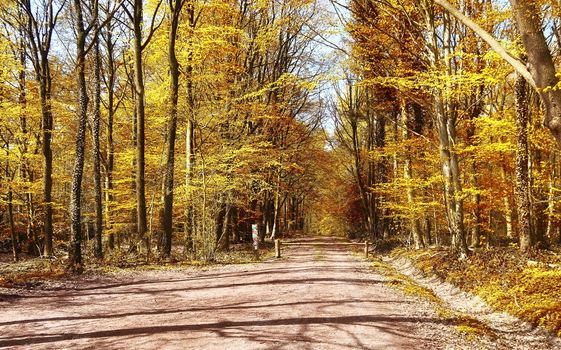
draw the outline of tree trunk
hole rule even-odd
[[[381,218],[378,222],[378,226],[376,230],[379,237],[386,238],[389,236],[389,219],[387,213],[388,208],[383,208],[382,196],[376,196],[375,203],[377,214]],[[375,145],[377,149],[381,149],[385,147],[386,129],[386,117],[381,113],[377,113],[375,120],[376,125],[375,128]],[[388,182],[388,176],[387,171],[389,167],[388,165],[387,158],[383,158],[376,163],[375,168],[376,183],[383,184]]]
[[[185,163],[185,186],[187,194],[193,177],[193,169],[195,165],[195,102],[193,82],[193,48],[190,48],[191,52],[189,52],[185,69],[185,75],[187,99],[187,121],[185,147],[185,154],[186,158]],[[195,225],[194,219],[195,211],[192,203],[187,203],[186,215],[185,242],[185,247],[192,245],[193,237],[193,233]],[[195,26],[195,14],[193,2],[187,2],[186,7],[186,15],[191,34]]]
[[[450,232],[455,243],[455,248],[459,250],[462,257],[467,256],[468,252],[463,220],[464,218],[463,201],[460,196],[462,191],[458,156],[453,149],[456,142],[456,126],[455,119],[448,115],[441,89],[434,89],[434,102],[436,118],[436,123],[439,141],[439,148],[442,167],[442,172],[444,179],[444,186],[445,202]],[[435,22],[434,13],[430,4],[425,3],[423,8],[425,17],[425,22],[427,29],[427,34],[426,41],[428,54],[433,68],[438,71],[441,66],[439,47]],[[448,65],[450,57],[445,57],[447,71],[449,71]],[[445,33],[449,30],[445,28]]]
[[[111,229],[112,225],[111,210],[113,202],[113,182],[114,160],[114,151],[113,130],[115,107],[115,95],[116,69],[114,59],[114,43],[112,37],[112,27],[109,21],[106,28],[106,36],[105,38],[107,54],[107,111],[106,144],[106,152],[107,156],[105,174],[105,220],[107,229]],[[115,241],[114,233],[110,232],[108,239],[108,245],[110,249],[114,249]]]
[[[167,146],[166,161],[164,177],[164,211],[163,215],[164,243],[163,255],[168,258],[171,254],[173,225],[174,172],[175,166],[175,148],[177,124],[178,95],[179,87],[179,66],[176,55],[176,41],[179,18],[184,1],[183,0],[169,1],[171,14],[168,54],[169,65],[170,69],[170,112],[167,139]]]
[[[275,191],[273,207],[274,212],[273,213],[273,225],[271,235],[270,237],[272,241],[273,240],[277,237],[278,223],[280,208],[279,209],[280,201],[280,189],[281,173],[282,169],[279,169],[278,172],[277,181],[277,185]]]
[[[79,106],[77,112],[77,119],[78,125],[76,139],[76,146],[74,167],[72,181],[70,210],[71,220],[71,230],[72,240],[70,246],[68,268],[71,273],[83,273],[81,246],[82,240],[81,211],[81,196],[85,149],[85,136],[87,117],[88,97],[85,76],[85,60],[86,56],[85,47],[86,33],[84,28],[84,24],[82,10],[82,4],[80,0],[74,0],[73,4],[76,23],[75,27],[77,36],[76,41],[76,63],[78,94],[78,98]]]
[[[516,80],[515,89],[516,117],[517,144],[516,159],[516,191],[518,222],[518,228],[520,244],[520,250],[526,254],[532,247],[531,230],[531,219],[529,170],[528,166],[529,158],[528,135],[528,126],[529,118],[527,94],[526,83],[523,77],[519,75]]]
[[[232,235],[234,244],[239,243],[240,241],[240,235],[239,228],[240,230],[239,219],[240,214],[238,208],[239,207],[234,206],[233,206],[231,210],[231,217]]]
[[[481,196],[479,192],[477,192],[472,195],[472,200],[473,210],[471,214],[473,218],[473,225],[471,228],[471,240],[470,247],[479,247],[481,244],[481,210],[480,208]],[[475,161],[470,161],[470,180],[471,184],[476,191],[478,190],[477,167]]]
[[[536,90],[539,95],[545,110],[545,117],[544,124],[549,128],[559,145],[561,145],[561,90],[557,89],[553,89],[559,82],[552,56],[542,29],[542,25],[540,17],[540,11],[534,1],[528,0],[510,0],[517,27],[522,39],[527,56],[528,68],[536,84]]]
[[[10,185],[9,187],[7,197],[8,213],[8,217],[10,229],[10,236],[12,243],[12,251],[14,263],[18,261],[18,243],[17,236],[15,228],[13,208],[13,192]],[[6,164],[6,179],[14,179],[9,173],[9,164]],[[8,149],[6,146],[6,153],[8,153]]]
[[[547,209],[547,225],[545,238],[550,242],[553,242],[553,233],[555,222],[554,213],[555,215],[555,196],[556,180],[559,176],[559,167],[556,152],[552,152],[550,159],[552,166],[552,171],[549,180],[548,190]]]
[[[478,171],[477,161],[473,159],[469,161],[469,182],[475,192],[471,197],[473,209],[471,213],[473,224],[471,228],[471,238],[470,247],[479,247],[481,243],[481,207],[480,209],[481,195],[479,192]],[[475,128],[475,122],[477,118],[479,118],[483,110],[484,104],[484,87],[483,85],[479,87],[478,93],[473,94],[471,99],[467,100],[470,119],[466,134],[467,144],[472,145],[474,144]],[[482,63],[478,60],[477,68],[479,73],[481,69]],[[478,47],[472,51],[480,54]]]
[[[18,86],[19,90],[18,103],[20,107],[20,127],[22,135],[21,150],[22,154],[28,154],[28,140],[27,113],[26,109],[27,105],[26,76],[26,55],[25,32],[24,28],[20,25],[19,30],[20,39],[19,44],[19,61],[20,65],[18,77]],[[33,217],[32,206],[33,196],[30,190],[24,196],[27,221],[26,241],[30,240],[33,223]],[[13,222],[13,213],[9,212],[11,219],[10,221],[14,261],[18,261],[18,253],[23,245],[19,238],[16,234]],[[32,183],[31,177],[30,162],[23,159],[21,167],[22,177]],[[12,205],[11,191],[9,194],[9,204]],[[21,12],[17,15],[22,16]],[[14,241],[15,238],[18,242]]]
[[[224,198],[219,199],[219,210],[215,219],[216,220],[215,227],[216,243],[215,250],[227,251],[229,248],[229,241],[230,219],[231,215],[230,213],[231,207],[228,203],[223,203]]]
[[[42,99],[42,105],[47,105],[46,110],[43,114],[43,119],[42,123],[43,127],[43,145],[42,147],[44,159],[43,174],[43,204],[45,212],[43,228],[45,241],[44,244],[44,256],[51,256],[53,252],[52,239],[53,241],[53,226],[52,187],[52,181],[53,159],[51,146],[52,128],[53,122],[50,105],[50,97],[46,99]]]
[[[94,92],[93,113],[92,134],[93,138],[94,184],[95,210],[95,257],[99,259],[103,258],[102,238],[103,230],[102,186],[101,177],[100,133],[101,109],[101,61],[99,39],[96,35],[94,46]],[[97,32],[99,23],[96,19],[95,29]],[[98,17],[97,12],[92,15]],[[97,11],[97,6],[94,10]]]
[[[503,200],[504,209],[505,225],[505,231],[507,238],[512,239],[513,237],[513,231],[512,222],[513,222],[511,205],[509,197],[509,193],[505,193]],[[509,183],[509,179],[507,177],[506,170],[503,163],[500,169],[501,178],[505,183]]]
[[[416,249],[421,249],[424,245],[422,238],[419,220],[413,209],[415,202],[415,194],[412,185],[413,177],[411,155],[406,153],[404,163],[404,179],[406,183],[407,200],[411,213],[410,224],[411,231]],[[410,134],[409,127],[410,123],[409,112],[407,109],[407,105],[405,100],[401,98],[400,109],[402,134],[403,140],[407,142],[410,138]],[[410,147],[407,148],[406,152],[411,152]]]
[[[135,176],[136,196],[137,232],[138,238],[145,243],[147,258],[150,254],[150,244],[149,240],[146,236],[147,226],[146,196],[145,193],[145,91],[143,75],[143,66],[142,57],[143,45],[142,41],[143,35],[143,0],[134,0],[133,19],[134,43],[134,84],[135,98],[136,126],[136,172]]]

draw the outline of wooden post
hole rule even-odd
[[[364,244],[364,250],[365,258],[368,258],[369,254],[368,248],[369,250],[369,245],[368,245],[369,243],[367,239]]]
[[[279,239],[275,239],[275,246],[276,258],[281,258],[281,250],[280,248],[281,244]]]

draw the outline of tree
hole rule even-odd
[[[163,254],[168,257],[171,253],[173,224],[173,209],[174,187],[175,155],[175,147],[177,124],[178,105],[179,83],[179,64],[176,55],[176,44],[178,28],[181,12],[186,0],[168,0],[169,12],[169,37],[168,58],[170,70],[170,113],[167,137],[167,146],[166,161],[164,179],[164,211],[163,215],[164,241]]]
[[[53,182],[52,178],[53,168],[53,157],[51,144],[53,129],[52,100],[52,81],[50,55],[54,31],[65,4],[65,0],[57,7],[54,1],[42,2],[38,8],[29,0],[17,0],[24,14],[24,20],[30,55],[39,89],[42,120],[42,153],[44,158],[43,167],[43,198],[44,218],[43,222],[44,242],[44,254],[50,257],[53,253],[53,211],[52,194]]]
[[[134,56],[134,91],[136,134],[136,177],[137,233],[139,238],[145,242],[148,259],[150,254],[150,242],[146,235],[147,226],[146,203],[145,178],[145,91],[143,61],[142,55],[144,50],[149,43],[157,27],[155,22],[158,11],[162,1],[158,1],[152,16],[151,23],[146,38],[144,38],[143,23],[144,19],[143,0],[134,0],[132,3],[132,11],[125,7],[124,8],[132,24],[133,32],[134,36],[133,40]]]
[[[86,128],[89,98],[87,90],[86,77],[86,55],[98,42],[97,38],[99,31],[105,24],[100,25],[98,21],[99,9],[99,0],[93,0],[90,4],[92,11],[92,17],[86,22],[84,16],[83,3],[79,0],[73,0],[73,13],[75,22],[76,40],[75,66],[78,90],[77,129],[75,148],[76,147],[72,182],[70,208],[71,222],[71,233],[72,237],[69,254],[68,269],[73,273],[83,273],[83,267],[81,247],[82,239],[82,208],[81,204],[83,175],[85,158],[86,134]],[[94,109],[94,174],[96,206],[96,231],[98,243],[98,254],[101,254],[101,191],[99,145],[99,120],[100,96],[95,96]],[[99,95],[100,82],[99,69],[94,69],[96,95]],[[95,65],[99,65],[99,55],[95,55]],[[111,17],[120,5],[118,4],[109,15]],[[89,33],[94,37],[91,42],[87,42]]]
[[[526,82],[522,76],[518,75],[515,85],[516,119],[517,142],[516,153],[516,186],[517,206],[518,222],[520,241],[520,247],[521,251],[526,252],[532,247],[531,228],[530,214],[531,215],[529,168],[528,131],[529,115]]]
[[[93,147],[94,175],[95,209],[95,239],[96,243],[95,250],[95,256],[99,259],[103,258],[102,238],[103,230],[102,186],[101,179],[101,156],[100,135],[101,113],[101,58],[99,33],[101,29],[99,21],[99,5],[95,4],[92,8],[91,16],[93,17],[94,24],[92,29],[96,34],[93,39],[94,59],[94,65],[93,69],[94,81],[93,112],[92,129]]]

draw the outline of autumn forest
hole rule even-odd
[[[561,335],[559,292],[561,257],[561,75],[557,72],[561,56],[561,3],[551,0],[159,0],[0,0],[0,254],[8,265],[41,258],[59,267],[64,275],[77,275],[99,265],[146,264],[158,265],[224,262],[226,256],[257,247],[261,255],[250,259],[269,259],[275,240],[294,237],[337,236],[356,242],[370,241],[372,251],[412,260],[416,267],[481,296],[493,306]],[[528,280],[542,285],[530,299],[519,299],[514,289],[529,293]],[[514,283],[497,297],[502,283]]]

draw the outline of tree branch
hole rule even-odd
[[[434,0],[435,3],[441,6],[452,15],[458,19],[462,23],[472,30],[494,50],[497,54],[511,65],[517,73],[523,76],[528,83],[534,88],[536,88],[536,84],[530,72],[524,63],[511,55],[492,35],[460,11],[446,0]]]

